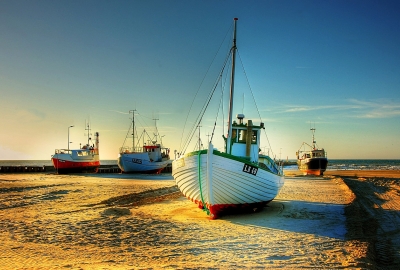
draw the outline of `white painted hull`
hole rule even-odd
[[[230,94],[228,117],[228,132],[227,137],[223,136],[225,143],[226,154],[214,149],[210,140],[208,149],[190,153],[180,157],[172,162],[172,174],[179,188],[184,195],[202,208],[206,209],[211,218],[216,218],[222,214],[242,211],[262,207],[276,197],[284,182],[283,171],[267,156],[260,157],[260,136],[265,124],[254,125],[250,119],[244,124],[244,114],[237,114],[238,122],[232,120],[233,112],[235,66],[236,44],[236,23],[238,19],[234,18],[233,42],[230,52],[232,56]],[[201,119],[205,116],[203,110],[199,116],[200,121],[196,125],[199,130],[199,146],[201,145],[200,134]],[[179,153],[184,153],[190,143],[190,139]],[[221,72],[219,78],[223,77]],[[208,102],[212,99],[210,95]]]
[[[242,159],[231,156],[214,151],[211,155],[207,155],[208,150],[203,150],[199,156],[196,152],[188,154],[172,162],[172,174],[176,181],[177,185],[183,194],[202,208],[204,206],[209,209],[211,218],[217,218],[220,214],[224,212],[242,208],[245,206],[262,206],[274,199],[277,195],[284,183],[284,177],[261,168],[253,164]],[[251,173],[252,170],[255,174]]]
[[[122,171],[122,172],[127,173],[160,173],[168,164],[168,160],[156,161],[151,161],[147,153],[130,153],[128,154],[121,154],[118,158],[118,165]]]

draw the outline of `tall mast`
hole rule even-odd
[[[315,146],[316,142],[314,137],[315,129],[316,128],[313,128],[309,129],[312,131],[312,149],[314,150],[317,148]]]
[[[135,128],[134,113],[137,110],[130,110],[129,113],[133,112],[132,113],[132,136],[133,134],[132,139],[133,141],[132,148],[133,146],[132,150],[134,153],[135,149],[134,151],[135,147]]]
[[[226,153],[230,154],[231,153],[231,149],[232,129],[232,122],[233,106],[234,86],[235,67],[236,49],[237,49],[236,44],[236,26],[238,18],[234,18],[234,27],[233,40],[233,44],[231,49],[232,53],[232,63],[230,92],[229,108],[228,121],[228,136],[227,140]]]
[[[90,130],[91,132],[89,121],[87,124],[85,121],[86,128],[85,126],[85,130],[87,130],[88,134],[87,132],[88,139],[87,137],[88,142],[87,140],[87,145],[89,145],[91,139],[90,136],[91,135]]]
[[[155,117],[153,120],[155,121],[155,125],[156,133],[154,134],[155,136],[155,141],[153,141],[151,142],[155,145],[157,143],[159,135],[157,127],[156,121],[159,120],[159,119]]]

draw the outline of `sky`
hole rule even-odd
[[[231,43],[233,18],[238,17],[237,28],[238,66],[243,66],[248,82],[236,83],[234,112],[258,118],[256,113],[246,114],[246,109],[253,107],[246,102],[255,100],[261,119],[265,124],[269,144],[262,143],[262,148],[276,158],[295,159],[295,154],[303,142],[311,143],[311,126],[316,129],[315,138],[319,147],[326,149],[329,159],[400,159],[400,2],[396,0],[378,1],[363,0],[357,1],[283,0],[246,1],[140,0],[121,1],[83,0],[54,1],[2,0],[0,7],[0,160],[49,160],[55,149],[68,148],[68,133],[71,143],[69,148],[77,148],[86,142],[85,122],[91,122],[92,133],[100,132],[100,156],[102,160],[116,159],[131,122],[130,110],[136,110],[139,127],[153,133],[155,121],[164,147],[180,151],[187,127],[193,124],[196,106],[203,103],[194,99],[205,97],[211,88],[204,79],[220,46],[227,40]],[[214,121],[211,115],[201,124],[200,137],[206,143]],[[222,147],[222,133],[213,137],[213,143]],[[251,95],[240,88],[248,83]],[[218,122],[217,129],[221,130],[225,124]],[[255,125],[261,121],[254,119]]]

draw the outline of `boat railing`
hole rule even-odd
[[[327,158],[327,152],[323,150],[313,150],[315,151],[309,150],[311,151],[298,151],[298,157],[301,158],[313,158],[318,157],[323,158]]]
[[[94,155],[98,154],[98,149],[78,149],[80,150],[76,150],[73,152],[77,155],[75,156],[82,157],[87,156]]]
[[[259,163],[260,166],[263,167],[262,165],[266,166],[271,172],[282,175],[283,173],[283,167],[278,164],[268,156],[266,155],[261,155],[260,157],[260,161],[262,160],[262,162],[260,162]]]
[[[143,151],[143,147],[121,147],[120,150],[121,155],[123,153],[142,153]]]
[[[67,154],[71,155],[72,154],[72,150],[66,149],[56,149],[55,152],[55,154]]]

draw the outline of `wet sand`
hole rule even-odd
[[[286,172],[286,182],[278,197],[262,210],[254,213],[226,216],[216,220],[208,219],[206,213],[182,196],[170,174],[154,175],[89,174],[85,175],[59,175],[44,173],[0,174],[0,264],[2,269],[255,269],[279,268],[284,269],[314,268],[321,269],[400,269],[400,171],[327,171],[324,177],[303,176],[297,171]]]

